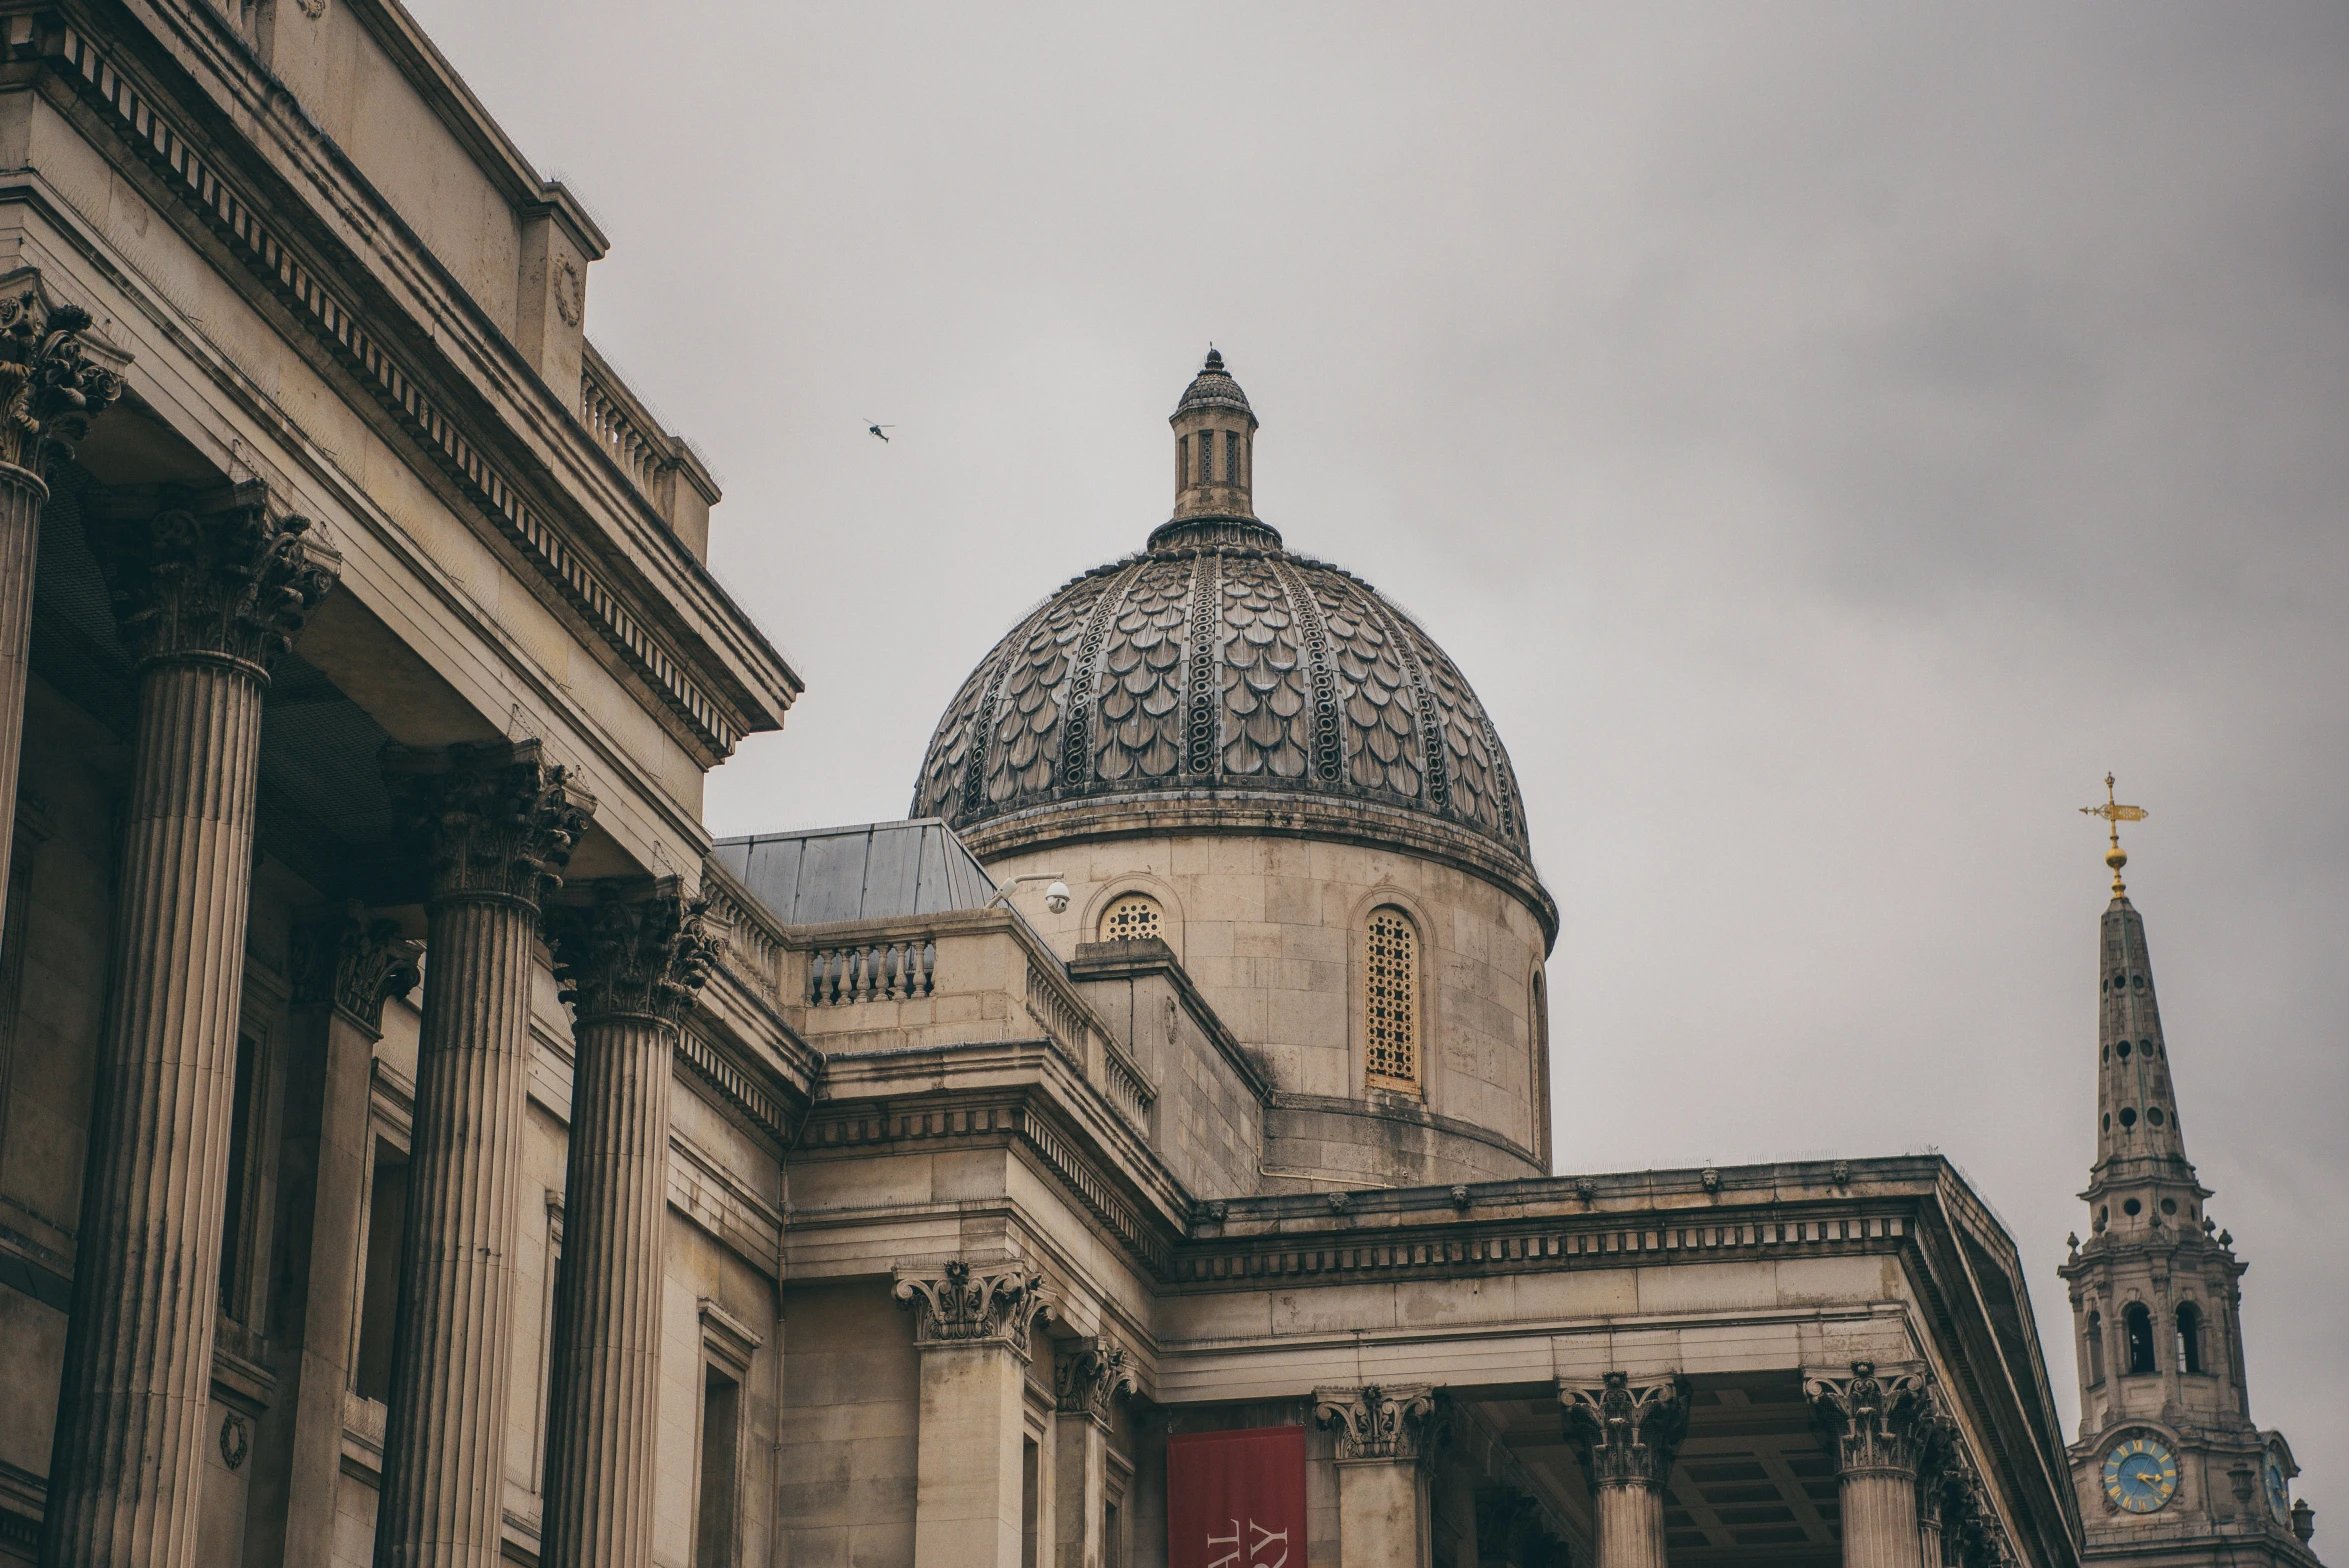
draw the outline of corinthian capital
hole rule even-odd
[[[948,1262],[938,1274],[900,1271],[894,1287],[895,1298],[916,1312],[916,1340],[919,1345],[996,1344],[1010,1348],[1024,1359],[1029,1353],[1031,1324],[1044,1310],[1041,1276],[1017,1261],[976,1265],[959,1259]]]
[[[91,314],[76,305],[47,305],[33,289],[0,302],[0,462],[39,473],[49,452],[67,451],[86,433],[91,421],[120,395],[123,382],[114,371],[91,361],[85,334],[92,324]]]
[[[310,536],[311,521],[297,514],[272,512],[266,486],[251,480],[211,499],[177,493],[159,510],[138,516],[97,510],[87,518],[87,536],[107,580],[120,633],[138,663],[186,660],[228,662],[265,678],[271,664],[298,636],[308,614],[337,582],[341,564],[339,554]]]
[[[685,896],[679,879],[670,877],[636,890],[611,881],[596,886],[593,904],[548,908],[546,923],[558,978],[580,1024],[607,1017],[642,1017],[673,1026],[690,1010],[717,957],[720,945],[706,922],[707,900]]]
[[[1137,1392],[1138,1382],[1129,1354],[1097,1336],[1076,1342],[1060,1351],[1055,1358],[1055,1385],[1057,1409],[1063,1414],[1084,1414],[1106,1423],[1112,1398]]]
[[[1922,1368],[1880,1371],[1873,1362],[1852,1362],[1850,1375],[1829,1374],[1806,1376],[1805,1389],[1816,1421],[1837,1453],[1840,1473],[1887,1472],[1914,1479],[1939,1430],[1927,1375]]]
[[[419,983],[422,943],[401,939],[397,924],[388,920],[369,920],[364,905],[355,901],[331,916],[297,925],[294,934],[293,967],[296,1005],[331,1006],[372,1036],[380,1037],[382,1006],[387,999],[406,996]]]
[[[402,821],[429,864],[431,899],[508,899],[535,905],[558,886],[571,853],[596,808],[594,797],[569,780],[564,767],[546,761],[536,740],[509,744],[457,745],[442,751],[390,750],[384,765]]]
[[[1336,1430],[1337,1458],[1341,1461],[1387,1460],[1400,1463],[1426,1462],[1450,1434],[1431,1385],[1418,1383],[1315,1390],[1316,1420],[1321,1426]]]
[[[1689,1426],[1691,1387],[1686,1378],[1673,1373],[1650,1381],[1634,1382],[1626,1372],[1608,1372],[1598,1386],[1559,1384],[1559,1399],[1565,1407],[1567,1434],[1581,1451],[1586,1473],[1593,1485],[1662,1485],[1669,1477],[1677,1450]]]

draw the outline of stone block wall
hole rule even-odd
[[[911,1317],[892,1300],[888,1281],[868,1280],[785,1289],[784,1404],[791,1414],[777,1446],[777,1523],[785,1560],[801,1568],[890,1568],[913,1563],[920,1373]]]

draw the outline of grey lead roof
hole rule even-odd
[[[934,817],[718,840],[712,850],[718,860],[780,921],[788,925],[895,918],[985,907],[993,897],[995,883],[944,822]]]

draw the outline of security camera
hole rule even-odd
[[[1050,913],[1057,915],[1065,912],[1071,900],[1071,891],[1065,882],[1056,880],[1050,884],[1045,893],[1045,904]]]

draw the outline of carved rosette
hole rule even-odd
[[[561,884],[562,873],[595,808],[595,798],[570,780],[564,767],[546,761],[536,740],[517,743],[451,746],[444,752],[392,751],[385,760],[395,804],[428,864],[432,900],[507,900],[536,907]]]
[[[1061,1414],[1085,1415],[1106,1425],[1112,1400],[1121,1396],[1131,1397],[1139,1388],[1133,1362],[1126,1351],[1097,1336],[1072,1343],[1055,1356],[1056,1407]]]
[[[679,879],[663,878],[645,895],[611,883],[600,885],[592,905],[550,907],[546,913],[547,931],[564,1000],[573,1006],[577,1023],[617,1017],[638,1017],[675,1027],[685,1017],[715,964],[721,946],[707,921],[708,900],[685,895]]]
[[[396,922],[369,919],[364,905],[355,900],[338,913],[296,926],[293,941],[294,1002],[299,1006],[330,1006],[373,1037],[380,1037],[382,1006],[390,998],[407,996],[420,981],[422,943],[401,938]]]
[[[68,455],[97,415],[118,398],[124,385],[116,373],[90,361],[84,335],[93,321],[87,310],[71,305],[47,306],[33,290],[0,302],[0,462],[38,474],[52,455]]]
[[[1837,1456],[1840,1474],[1893,1473],[1913,1481],[1919,1474],[1923,1459],[1941,1430],[1924,1370],[1879,1372],[1874,1362],[1852,1362],[1851,1376],[1806,1377],[1805,1390],[1816,1420]]]
[[[1427,1463],[1451,1433],[1433,1386],[1418,1383],[1316,1390],[1316,1421],[1336,1433],[1336,1458],[1341,1462]]]
[[[1033,1321],[1048,1310],[1042,1300],[1042,1277],[1019,1262],[977,1265],[959,1259],[948,1262],[939,1275],[899,1273],[893,1296],[916,1313],[916,1341],[920,1346],[1000,1344],[1027,1358]]]
[[[236,485],[224,499],[207,504],[191,497],[144,518],[92,515],[88,520],[88,538],[106,578],[122,638],[139,664],[180,661],[228,663],[264,680],[274,659],[290,647],[311,611],[337,583],[341,556],[310,536],[311,521],[297,514],[271,512],[266,486],[254,481]]]
[[[1692,1388],[1686,1378],[1674,1373],[1651,1382],[1634,1383],[1626,1372],[1608,1372],[1599,1387],[1561,1385],[1558,1398],[1565,1407],[1567,1435],[1580,1449],[1586,1475],[1593,1485],[1662,1485],[1669,1477],[1678,1447],[1688,1432]]]

